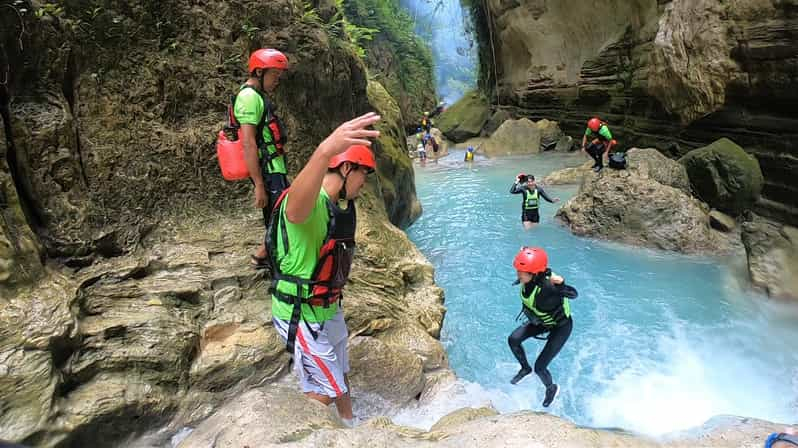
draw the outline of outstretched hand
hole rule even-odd
[[[380,116],[373,112],[369,112],[342,124],[331,133],[318,147],[325,155],[330,158],[345,151],[352,145],[364,145],[370,147],[371,145],[369,138],[376,138],[380,136],[380,131],[365,129],[381,120]]]

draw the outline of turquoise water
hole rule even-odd
[[[520,222],[520,196],[507,192],[517,172],[530,172],[538,178],[559,167],[579,165],[585,159],[568,155],[545,155],[476,161],[471,168],[464,167],[460,151],[439,162],[416,167],[417,190],[425,212],[407,233],[436,268],[436,282],[445,290],[447,311],[442,336],[453,369],[462,381],[457,397],[451,396],[436,409],[416,410],[414,416],[403,415],[397,419],[426,427],[453,407],[491,403],[502,412],[541,408],[544,389],[534,373],[515,387],[508,383],[519,367],[507,345],[507,336],[521,323],[514,321],[521,307],[511,261],[521,245],[541,246],[548,252],[551,267],[579,290],[579,297],[572,302],[575,328],[568,342],[549,367],[562,392],[548,411],[583,425],[622,428],[655,436],[700,425],[714,415],[731,414],[790,423],[798,422],[798,310],[773,302],[747,289],[744,254],[722,259],[683,256],[575,237],[553,218],[559,204],[542,203],[540,226],[525,233]],[[576,193],[576,187],[550,186],[546,192],[565,201]],[[532,363],[545,342],[532,339],[523,344]]]

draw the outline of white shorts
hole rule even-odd
[[[325,322],[322,329],[320,324],[300,321],[298,325],[294,354],[294,368],[299,378],[303,393],[311,392],[334,398],[340,397],[348,392],[343,376],[350,371],[347,346],[348,332],[343,315],[343,311],[339,308],[338,313],[331,319]],[[282,338],[286,341],[290,322],[273,318],[274,326]],[[317,333],[315,340],[307,326]]]

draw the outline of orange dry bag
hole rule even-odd
[[[234,140],[229,140],[224,129],[218,133],[217,146],[217,155],[222,174],[225,179],[229,181],[246,180],[249,176],[248,168],[244,158],[243,143],[238,137]],[[232,133],[237,137],[238,129],[232,129]]]
[[[249,171],[244,156],[243,143],[239,137],[240,126],[235,119],[233,112],[234,99],[228,107],[228,125],[221,130],[218,135],[216,148],[218,161],[224,178],[229,181],[243,180],[249,178]]]

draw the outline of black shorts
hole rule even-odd
[[[274,207],[275,203],[284,190],[290,185],[285,174],[279,173],[275,173],[271,174],[263,174],[264,185],[268,196],[267,206],[263,208],[264,225],[268,227],[269,222],[272,210]]]
[[[531,210],[524,210],[522,213],[522,217],[521,215],[522,222],[528,221],[536,223],[538,223],[540,219],[538,209],[533,209]]]

